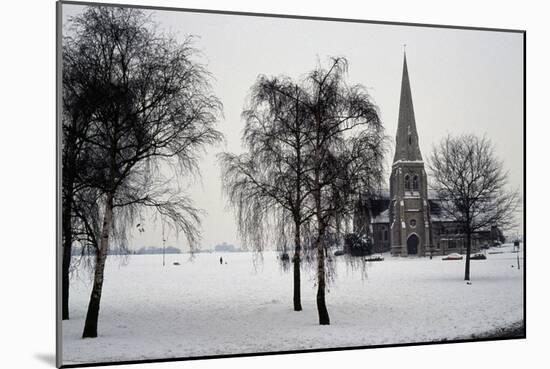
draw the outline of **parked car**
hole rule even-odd
[[[344,251],[342,250],[337,250],[334,252],[334,256],[339,256],[344,255]]]
[[[485,260],[487,259],[486,255],[485,255],[481,253],[477,253],[477,254],[471,256],[470,259],[473,260]]]
[[[383,261],[384,259],[384,257],[380,254],[374,254],[370,256],[366,258],[365,257],[365,261],[373,262],[378,261]]]
[[[463,256],[457,253],[452,253],[442,258],[442,260],[462,260],[463,258]]]

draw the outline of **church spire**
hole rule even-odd
[[[396,137],[396,147],[394,159],[394,163],[399,160],[408,161],[422,161],[422,158],[418,142],[418,137],[415,120],[411,91],[407,66],[406,53],[404,52],[403,70],[399,110],[398,125]]]

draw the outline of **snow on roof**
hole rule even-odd
[[[445,216],[441,214],[437,214],[431,213],[430,216],[431,221],[434,222],[455,222],[455,220],[449,217]]]
[[[376,216],[372,219],[372,223],[389,223],[389,209],[387,209],[385,210]]]

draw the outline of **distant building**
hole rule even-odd
[[[241,251],[234,246],[234,245],[224,242],[221,244],[219,244],[215,246],[214,250],[217,252],[234,252]]]
[[[453,252],[463,253],[466,249],[466,238],[461,225],[445,217],[442,212],[438,198],[428,190],[426,173],[419,145],[407,65],[406,54],[404,60],[395,153],[390,178],[389,191],[382,191],[378,194],[361,199],[356,208],[354,218],[354,231],[359,235],[370,240],[373,245],[374,252],[382,252],[391,251],[392,255],[398,256],[440,254],[447,254]],[[498,238],[500,231],[495,227],[475,233],[472,238],[472,252],[476,252],[484,244],[488,245]]]

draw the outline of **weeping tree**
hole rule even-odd
[[[515,213],[520,203],[520,198],[517,191],[509,191],[508,186],[508,174],[504,169],[502,162],[496,157],[493,146],[489,139],[469,134],[465,134],[457,137],[447,136],[433,150],[428,164],[432,180],[431,187],[437,192],[441,208],[446,215],[462,226],[466,237],[466,247],[465,280],[470,280],[470,256],[472,244],[472,235],[477,231],[490,228],[496,226],[505,229],[514,225],[516,220]]]
[[[191,248],[199,239],[200,212],[192,203],[164,174],[170,172],[181,178],[197,174],[199,158],[205,146],[221,140],[222,136],[214,127],[221,110],[221,102],[211,94],[210,77],[204,66],[193,60],[196,52],[189,37],[180,42],[170,36],[159,33],[150,19],[141,10],[98,6],[88,8],[80,15],[70,19],[71,35],[64,38],[63,43],[85,67],[85,86],[87,98],[91,103],[90,128],[83,139],[88,153],[84,182],[99,193],[98,199],[100,220],[93,284],[82,337],[97,337],[97,327],[106,260],[110,246],[124,242],[127,229],[143,209],[153,209],[184,234]]]
[[[359,85],[348,85],[345,80],[348,64],[345,58],[332,58],[328,70],[319,66],[297,83],[292,83],[288,78],[260,79],[252,96],[260,96],[265,110],[253,104],[254,109],[246,111],[247,124],[244,137],[248,152],[239,156],[226,154],[221,158],[224,165],[224,176],[231,203],[236,207],[242,234],[254,236],[254,243],[263,236],[273,217],[291,220],[295,234],[295,273],[299,270],[300,232],[306,231],[306,245],[311,246],[315,257],[317,280],[317,306],[320,325],[331,324],[325,299],[328,266],[326,257],[330,247],[342,238],[345,225],[349,221],[359,195],[371,192],[381,184],[383,173],[383,160],[386,140],[376,107],[363,87]]]
[[[320,325],[329,325],[330,321],[325,299],[327,242],[342,237],[342,224],[349,220],[359,195],[372,192],[379,187],[383,179],[383,160],[386,144],[386,139],[376,106],[362,85],[349,85],[346,80],[348,61],[344,58],[332,58],[328,68],[318,67],[307,75],[301,84],[305,95],[300,101],[308,112],[312,121],[306,138],[311,149],[311,165],[308,175],[306,191],[311,194],[310,199],[316,222],[317,278],[317,306]]]
[[[91,225],[97,224],[96,199],[95,192],[85,180],[90,163],[89,148],[86,143],[86,137],[92,133],[93,92],[88,88],[91,82],[87,67],[87,61],[83,60],[78,48],[82,46],[73,42],[63,44],[62,61],[63,65],[62,82],[62,204],[62,264],[61,272],[62,276],[62,319],[69,319],[69,287],[71,266],[73,250],[73,242],[81,245],[83,250],[95,249],[97,245],[97,228]]]
[[[272,77],[260,76],[252,88],[248,108],[241,114],[246,122],[242,140],[247,152],[240,155],[225,153],[220,156],[224,188],[230,203],[236,211],[240,234],[245,242],[252,245],[257,250],[262,250],[266,242],[273,241],[282,246],[286,256],[286,246],[290,239],[294,243],[293,265],[293,307],[295,311],[301,311],[301,282],[300,269],[303,240],[307,238],[307,224],[314,214],[308,207],[306,186],[306,172],[309,168],[308,157],[311,150],[306,140],[310,118],[300,102],[302,95],[301,88],[286,77]]]

